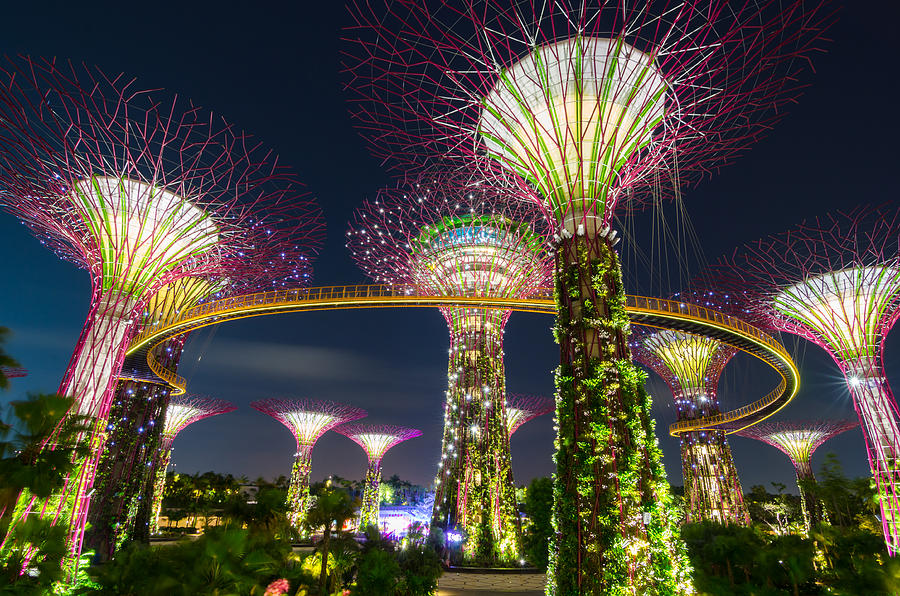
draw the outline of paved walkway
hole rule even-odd
[[[534,596],[543,594],[546,578],[544,574],[490,574],[447,572],[439,580],[438,596],[457,596],[470,595],[474,596],[498,593],[502,593],[506,596]]]

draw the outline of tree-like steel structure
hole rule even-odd
[[[318,439],[328,431],[340,425],[365,417],[368,413],[363,409],[348,405],[331,402],[305,399],[284,399],[270,398],[251,402],[251,407],[278,420],[294,435],[297,444],[287,499],[291,524],[301,532],[305,531],[304,526],[310,498],[309,488],[313,449]]]
[[[223,400],[195,395],[185,394],[173,396],[166,409],[164,427],[162,432],[160,444],[156,452],[152,467],[155,475],[153,486],[151,530],[155,534],[158,530],[158,521],[161,509],[166,479],[166,471],[171,460],[174,440],[187,426],[204,419],[233,411],[237,409],[233,404]]]
[[[715,267],[716,285],[729,291],[744,302],[748,313],[770,328],[798,335],[822,347],[831,355],[844,375],[863,429],[870,466],[877,484],[886,544],[892,556],[900,551],[900,415],[884,373],[883,362],[884,339],[900,315],[900,210],[893,206],[878,207],[862,206],[849,211],[813,219],[786,233],[757,241]]]
[[[380,505],[379,492],[382,474],[382,460],[386,452],[398,444],[407,440],[421,436],[422,432],[416,429],[389,425],[350,424],[335,428],[336,432],[340,433],[357,443],[367,453],[368,461],[359,519],[359,529],[363,530],[370,526],[379,527],[379,517]]]
[[[19,520],[36,511],[69,526],[70,562],[80,551],[96,465],[106,438],[107,419],[125,350],[149,299],[163,287],[185,277],[218,277],[277,226],[284,211],[297,214],[293,201],[304,194],[292,173],[280,166],[275,155],[253,138],[195,105],[142,90],[124,76],[110,77],[95,69],[34,59],[9,59],[0,70],[0,183],[4,187],[0,207],[21,220],[49,248],[89,272],[93,286],[89,315],[58,392],[75,397],[74,413],[96,419],[94,430],[82,439],[89,444],[91,455],[80,462],[58,496],[39,504],[29,495],[23,495],[3,548],[7,548]]]
[[[814,421],[793,421],[763,422],[737,432],[736,434],[761,441],[778,449],[790,458],[796,472],[797,482],[800,492],[802,510],[807,531],[814,525],[827,520],[823,505],[813,489],[816,481],[811,464],[811,458],[816,449],[828,440],[859,425],[857,421],[841,420],[816,420]]]
[[[524,424],[533,419],[554,411],[555,405],[553,400],[544,396],[515,394],[511,394],[507,396],[506,404],[507,430],[510,437]]]
[[[520,560],[521,538],[510,459],[508,431],[505,416],[505,373],[503,361],[503,332],[511,311],[479,307],[478,297],[526,297],[548,281],[550,261],[546,247],[546,230],[541,227],[539,215],[498,180],[488,185],[475,172],[435,173],[408,185],[380,190],[375,200],[367,202],[356,212],[347,237],[347,246],[364,272],[376,281],[444,296],[459,296],[470,300],[457,306],[440,308],[450,331],[448,382],[441,460],[438,465],[432,523],[443,528],[462,528],[466,536],[464,550],[469,560],[484,563]]]
[[[648,594],[662,587],[674,593],[691,590],[685,553],[677,534],[659,452],[650,427],[649,400],[642,388],[642,373],[631,363],[620,269],[609,222],[624,202],[658,194],[647,190],[711,171],[746,148],[781,115],[780,106],[797,95],[799,70],[830,15],[805,2],[668,0],[649,2],[566,0],[444,0],[432,2],[398,0],[390,2],[357,2],[352,10],[356,24],[347,30],[349,86],[355,97],[355,115],[377,155],[395,159],[404,169],[433,160],[486,154],[522,182],[522,198],[543,207],[557,232],[557,329],[562,365],[557,376],[559,429],[554,522],[557,535],[550,564],[550,593],[567,594],[622,590]]]
[[[680,331],[640,328],[633,336],[632,349],[635,360],[645,365],[662,377],[673,393],[678,421],[708,417],[720,413],[717,394],[718,381],[725,366],[738,350],[709,337],[686,333]],[[686,433],[679,435],[686,505],[685,516],[688,522],[709,521],[728,523],[749,524],[749,515],[743,500],[743,493],[728,441],[723,430],[713,429]]]
[[[148,366],[146,349],[125,357],[108,423],[109,439],[98,466],[88,520],[91,526],[86,537],[86,545],[102,558],[110,557],[129,539],[147,542],[149,538],[154,468],[152,455],[158,450],[171,390],[166,381],[160,378]],[[304,238],[303,230],[311,224],[302,208],[299,218],[284,218],[266,239],[252,250],[244,251],[244,261],[234,261],[227,278],[193,277],[182,278],[164,287],[149,300],[142,317],[140,330],[163,323],[201,302],[231,294],[302,286],[308,283],[311,271],[309,254],[315,250],[315,245],[299,246],[290,243],[297,236]],[[175,375],[187,335],[185,333],[154,347],[151,358],[163,369]]]

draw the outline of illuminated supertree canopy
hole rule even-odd
[[[801,503],[807,531],[814,525],[826,520],[823,505],[812,489],[816,481],[811,464],[811,458],[816,449],[826,441],[839,434],[858,426],[858,422],[846,420],[817,420],[815,421],[793,421],[763,422],[742,430],[736,434],[764,442],[778,449],[789,457],[795,469],[801,497]]]
[[[382,459],[388,450],[400,443],[422,435],[420,430],[397,426],[383,425],[349,424],[335,428],[336,432],[342,434],[357,443],[366,453],[368,457],[368,463],[359,520],[359,529],[364,529],[369,526],[378,527],[380,506],[379,491],[382,473]]]
[[[152,519],[151,524],[153,534],[158,530],[158,521],[165,487],[166,471],[171,460],[174,441],[177,435],[190,425],[203,419],[237,410],[235,406],[226,401],[207,397],[186,394],[172,397],[166,409],[165,418],[161,442],[156,454],[157,461],[153,461],[155,474],[152,503]]]
[[[713,285],[730,292],[744,303],[748,315],[773,329],[798,335],[822,347],[831,355],[845,376],[864,433],[870,467],[877,484],[887,549],[894,556],[900,549],[900,435],[898,408],[884,374],[883,353],[884,339],[900,315],[900,211],[895,207],[861,206],[850,211],[812,219],[783,234],[756,241],[715,266]]]
[[[717,387],[722,370],[738,350],[711,338],[677,331],[640,328],[633,336],[632,349],[635,359],[661,376],[673,393],[678,421],[711,416],[719,413]],[[743,492],[727,439],[723,430],[702,430],[679,435],[686,506],[685,514],[688,521],[710,521],[745,524],[749,523],[749,516],[743,501]]]
[[[39,504],[24,494],[16,521],[37,509],[70,526],[71,561],[80,550],[95,468],[104,444],[108,415],[124,352],[150,297],[167,285],[185,277],[223,276],[236,261],[301,211],[308,215],[303,233],[313,239],[321,234],[321,219],[292,173],[281,166],[273,153],[226,122],[192,104],[142,90],[125,76],[108,77],[96,69],[42,60],[9,59],[0,72],[3,99],[0,103],[0,183],[4,187],[0,207],[18,218],[49,248],[89,272],[92,286],[91,307],[80,338],[58,392],[76,397],[74,412],[97,419],[94,432],[84,438],[92,453],[77,468],[53,503]]]
[[[353,406],[326,401],[320,401],[305,399],[281,399],[271,398],[251,402],[251,407],[278,420],[294,435],[297,445],[288,494],[289,519],[297,530],[303,531],[310,497],[309,488],[313,448],[320,437],[328,431],[340,425],[365,417],[367,411]]]
[[[502,179],[482,180],[476,167],[472,172],[435,173],[402,187],[380,190],[375,200],[367,202],[356,213],[347,236],[347,246],[364,272],[376,281],[436,294],[469,298],[494,297],[526,297],[548,281],[550,261],[541,214],[522,201]],[[438,465],[432,523],[443,528],[464,528],[467,539],[463,547],[470,562],[518,561],[522,547],[510,461],[509,438],[505,417],[505,376],[503,360],[503,332],[511,312],[479,307],[476,300],[441,309],[450,330],[448,382],[441,460]]]
[[[156,473],[154,466],[160,459],[153,456],[158,450],[171,388],[147,366],[147,349],[125,357],[110,412],[108,428],[109,438],[98,466],[88,518],[90,526],[85,543],[101,557],[111,556],[127,540],[149,541],[153,479]],[[148,300],[139,330],[161,324],[198,303],[232,294],[287,287],[298,287],[307,284],[311,270],[309,254],[315,247],[308,247],[306,253],[300,252],[301,247],[291,244],[291,227],[286,219],[278,232],[270,235],[252,250],[245,251],[243,262],[234,261],[227,278],[195,277],[181,278],[164,287]],[[175,374],[187,336],[182,335],[155,346],[150,356],[160,368]],[[306,224],[298,219],[292,226],[302,230]]]
[[[648,594],[662,584],[675,593],[691,591],[687,559],[677,531],[639,369],[631,363],[620,269],[609,224],[621,203],[659,196],[655,186],[678,186],[727,162],[752,143],[780,117],[782,104],[795,98],[806,57],[830,17],[808,3],[741,2],[682,0],[647,2],[564,0],[493,2],[489,0],[356,2],[355,25],[347,30],[347,66],[356,117],[374,152],[408,170],[417,164],[486,154],[503,170],[521,181],[521,197],[544,209],[558,236],[556,271],[559,313],[555,332],[563,353],[557,379],[558,444],[554,520],[557,538],[550,561],[548,593],[567,594],[622,590]]]
[[[510,437],[524,424],[533,419],[554,411],[555,405],[552,399],[543,396],[514,394],[508,394],[506,402],[507,429]]]

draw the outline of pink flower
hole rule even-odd
[[[267,586],[264,596],[280,596],[286,593],[290,588],[288,580],[284,579],[280,579],[272,582]]]

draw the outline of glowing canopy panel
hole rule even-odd
[[[189,258],[198,256],[213,249],[219,240],[218,227],[209,215],[195,205],[171,192],[137,180],[104,176],[95,176],[75,183],[71,192],[73,204],[80,208],[89,232],[94,236],[102,254],[102,287],[137,296],[156,283],[160,276]]]
[[[462,217],[448,218],[439,225],[425,225],[420,236],[411,243],[412,251],[410,255],[411,267],[416,285],[443,294],[470,296],[501,296],[518,295],[531,289],[530,283],[536,278],[541,278],[543,268],[541,239],[528,230],[526,226],[512,222],[502,216]]]
[[[643,345],[646,349],[659,358],[674,375],[683,390],[701,389],[708,385],[708,377],[707,372],[717,352],[723,346],[720,342],[710,337],[690,334],[672,330],[664,330],[646,336],[643,340]]]
[[[621,40],[592,37],[575,37],[553,44],[541,46],[509,68],[500,72],[499,80],[484,99],[478,130],[490,155],[537,186],[559,218],[581,205],[581,211],[589,211],[595,204],[598,217],[605,214],[610,190],[616,181],[618,172],[634,153],[652,142],[654,130],[663,121],[667,85],[654,63],[654,59]]]
[[[394,446],[409,439],[421,436],[420,430],[397,426],[380,425],[349,424],[334,429],[339,433],[351,439],[366,451],[370,461],[380,461],[386,452]]]
[[[299,399],[265,399],[252,402],[250,406],[263,413],[273,417],[290,430],[297,440],[298,455],[309,450],[324,433],[343,423],[365,417],[366,411],[352,406],[326,401]]]
[[[779,449],[789,457],[796,468],[806,470],[809,466],[810,459],[815,450],[826,441],[839,434],[858,426],[857,421],[841,420],[826,421],[768,422],[763,422],[738,432],[742,436],[759,440]]]
[[[885,332],[883,316],[890,305],[900,297],[900,268],[889,264],[850,268],[809,277],[794,285],[785,288],[772,296],[772,306],[779,312],[812,330],[840,360],[864,359],[869,360],[877,356]]]

